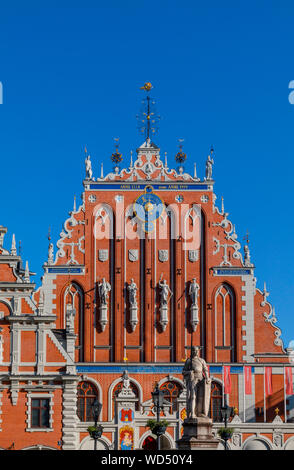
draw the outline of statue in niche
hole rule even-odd
[[[100,304],[104,306],[108,305],[107,304],[108,294],[111,290],[111,286],[107,281],[106,283],[105,278],[103,278],[101,283],[99,284],[98,285],[98,292],[100,300]]]
[[[161,278],[159,281],[159,286],[161,290],[160,295],[160,305],[163,306],[167,306],[169,299],[169,295],[170,293],[170,298],[173,294],[168,285],[166,280],[164,278],[162,282],[161,283]]]
[[[132,277],[131,282],[127,287],[129,294],[129,298],[130,306],[133,307],[137,306],[137,301],[136,299],[137,289],[138,291],[137,287],[136,283],[135,283],[133,278]]]
[[[186,386],[187,392],[186,404],[187,418],[192,419],[199,417],[207,417],[209,411],[211,388],[211,380],[209,376],[208,368],[205,360],[199,357],[200,348],[193,346],[191,350],[191,357],[186,360],[183,370],[183,375]]]
[[[196,305],[197,307],[197,299],[199,295],[199,286],[196,281],[196,278],[192,278],[194,279],[190,282],[189,291],[189,297],[190,295],[192,305]]]

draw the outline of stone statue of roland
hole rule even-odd
[[[199,357],[199,348],[192,345],[191,356],[186,361],[183,370],[183,375],[187,390],[186,409],[188,419],[192,419],[202,417],[208,417],[210,400],[211,386],[211,380],[209,377],[208,368],[205,360]]]

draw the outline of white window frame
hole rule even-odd
[[[54,397],[53,393],[34,393],[28,392],[27,397],[27,417],[26,421],[27,425],[26,431],[29,432],[49,432],[53,431],[53,404],[54,406],[53,397]],[[47,428],[32,427],[31,422],[32,415],[31,411],[31,407],[32,399],[49,399],[49,427]]]

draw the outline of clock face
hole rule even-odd
[[[154,222],[160,217],[164,210],[164,204],[159,196],[158,196],[152,192],[146,192],[137,198],[133,206],[134,211],[136,215],[144,224],[144,228],[145,232],[150,232],[154,230],[155,226]]]

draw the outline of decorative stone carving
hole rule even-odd
[[[244,265],[249,267],[253,265],[252,264],[250,260],[250,252],[249,247],[250,246],[246,245],[244,247]]]
[[[128,293],[129,293],[130,313],[130,324],[133,332],[134,330],[135,332],[136,325],[138,324],[138,320],[137,313],[138,312],[136,294],[138,289],[136,284],[133,279],[131,279],[131,283],[127,286]]]
[[[214,161],[211,157],[210,159],[210,155],[208,155],[206,163],[206,180],[212,180],[212,166],[214,163]]]
[[[107,305],[108,293],[109,292],[111,291],[111,287],[109,283],[105,281],[105,278],[103,278],[101,283],[99,284],[98,285],[98,292],[100,300],[100,305]]]
[[[86,179],[90,179],[91,181],[92,177],[92,173],[93,175],[92,168],[92,163],[91,165],[90,155],[88,155],[85,160],[86,174]]]
[[[190,283],[188,292],[191,300],[191,309],[190,307],[191,316],[190,321],[193,331],[196,331],[197,326],[199,322],[198,309],[198,302],[199,290],[200,288],[196,281],[195,277]]]
[[[136,294],[138,289],[136,283],[135,283],[133,278],[132,278],[130,283],[127,288],[129,293],[129,301],[131,306],[137,306]]]
[[[75,308],[74,309],[72,304],[67,304],[66,307],[66,330],[69,332],[74,332],[74,322],[76,313],[76,309]]]
[[[108,294],[111,290],[111,287],[109,283],[105,281],[105,278],[103,278],[101,283],[99,284],[98,285],[98,293],[100,301],[100,305],[99,307],[100,313],[100,317],[99,322],[101,326],[102,331],[104,331],[106,326],[108,322],[107,311],[107,306]]]
[[[99,261],[104,262],[108,260],[108,249],[99,249],[98,252],[98,257]]]
[[[138,260],[138,249],[129,249],[128,252],[128,257],[129,261],[133,262]]]
[[[125,370],[122,375],[123,385],[121,390],[118,395],[118,398],[135,398],[135,395],[131,388],[129,376],[127,371]]]
[[[54,247],[53,243],[50,243],[48,249],[48,258],[47,263],[48,265],[52,265],[54,262]]]
[[[190,262],[194,262],[198,261],[199,257],[199,250],[188,250],[188,258]]]
[[[163,262],[168,261],[168,250],[164,249],[160,249],[158,252],[158,257],[160,262]]]
[[[162,328],[162,331],[165,331],[166,328],[168,323],[168,303],[173,294],[168,285],[166,280],[164,279],[163,279],[162,283],[160,278],[159,282],[160,292],[160,309],[159,307],[160,314],[160,318],[159,322]]]

